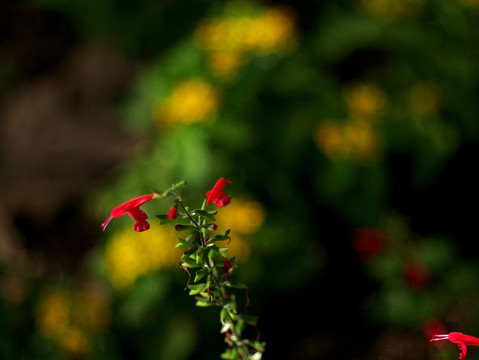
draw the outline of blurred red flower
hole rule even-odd
[[[107,226],[112,219],[121,217],[127,214],[136,221],[134,227],[135,231],[140,232],[147,230],[151,227],[146,220],[148,217],[146,213],[139,209],[140,206],[149,201],[157,194],[153,194],[149,194],[140,196],[136,198],[130,200],[116,207],[111,211],[111,215],[102,223],[103,231],[105,231]]]
[[[431,276],[429,271],[426,265],[422,261],[417,260],[413,261],[409,261],[404,264],[404,273],[407,280],[410,285],[415,289],[422,289],[428,286],[431,280]]]
[[[232,266],[231,263],[228,262],[228,258],[225,258],[223,266],[222,265],[222,270],[226,279],[227,278],[229,277],[229,270],[230,270]]]
[[[216,183],[212,189],[206,192],[207,198],[206,204],[210,204],[212,202],[216,205],[220,207],[223,207],[227,205],[231,202],[231,198],[229,197],[222,191],[227,183],[232,183],[231,181],[221,177]]]
[[[460,351],[459,358],[461,360],[465,358],[467,354],[467,345],[479,346],[479,338],[468,335],[458,332],[451,332],[448,334],[441,334],[443,335],[437,334],[435,335],[429,340],[430,342],[435,341],[448,340],[453,343],[457,345]]]
[[[352,234],[352,244],[355,251],[358,255],[362,261],[366,261],[370,260],[373,256],[382,252],[385,246],[386,242],[386,238],[383,231],[381,229],[372,227],[366,227],[364,228],[355,229]]]

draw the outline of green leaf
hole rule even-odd
[[[195,231],[193,232],[186,237],[186,241],[190,243],[191,242],[196,242],[197,238],[198,240],[199,234],[197,231]]]
[[[222,325],[224,326],[226,324],[226,320],[228,316],[228,312],[224,306],[221,310],[220,315],[220,320]]]
[[[201,266],[196,263],[197,262],[193,260],[186,256],[182,256],[181,261],[181,266],[187,266],[191,268],[200,268]]]
[[[205,276],[208,274],[208,270],[204,268],[202,269],[197,271],[195,277],[194,282],[196,282],[200,280]]]
[[[204,250],[202,248],[198,248],[198,250],[196,252],[196,263],[201,265],[202,263],[203,265],[203,260]]]
[[[227,240],[231,238],[227,235],[230,233],[230,229],[226,230],[226,231],[216,235],[210,238],[209,241],[218,241]]]
[[[184,239],[178,237],[178,242],[175,247],[178,248],[188,248],[193,246],[190,244]]]
[[[227,257],[227,251],[230,249],[226,248],[218,248],[218,250],[221,256],[226,257]]]
[[[227,281],[226,286],[237,289],[248,289],[248,287],[245,283],[235,282],[228,282]]]
[[[196,304],[196,306],[200,307],[204,307],[213,306],[214,304],[207,298],[198,298]]]
[[[176,248],[187,248],[191,247],[191,245],[186,243],[177,243],[175,247]]]
[[[190,215],[198,215],[207,219],[211,221],[215,221],[215,217],[212,215],[215,215],[210,212],[211,211],[207,211],[199,209],[196,209],[192,211],[191,210]]]
[[[178,224],[176,225],[175,226],[175,230],[178,231],[184,231],[192,228],[193,226],[194,225],[184,224]]]
[[[190,290],[189,295],[195,295],[203,292],[208,288],[208,284],[206,283],[201,283],[199,284],[192,284],[188,285],[188,287]]]
[[[208,258],[212,260],[215,258],[218,253],[219,248],[215,246],[210,248],[209,247],[208,254]]]

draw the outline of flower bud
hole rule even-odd
[[[167,215],[169,220],[173,220],[177,218],[177,216],[178,210],[176,205],[170,208]]]

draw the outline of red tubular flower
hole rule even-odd
[[[102,223],[103,231],[105,231],[107,226],[112,219],[121,217],[127,214],[136,221],[134,227],[135,231],[140,232],[147,230],[151,227],[146,220],[148,217],[146,213],[139,209],[140,206],[149,201],[153,199],[156,194],[149,194],[147,195],[143,195],[136,198],[130,200],[116,207],[111,211],[111,215]]]
[[[435,341],[448,340],[451,342],[456,344],[461,352],[460,351],[459,358],[460,360],[465,359],[467,354],[467,345],[479,346],[479,338],[471,336],[458,332],[450,332],[449,334],[435,335],[429,340],[430,342]]]
[[[169,210],[167,215],[168,219],[173,220],[177,218],[177,215],[178,211],[177,206],[172,206]]]
[[[222,265],[222,270],[226,279],[227,278],[229,277],[229,271],[232,267],[231,263],[228,262],[228,258],[225,258],[223,266]]]
[[[212,202],[216,205],[220,207],[223,207],[227,205],[231,202],[231,198],[229,197],[222,191],[227,183],[232,183],[231,181],[221,177],[216,183],[212,189],[206,192],[207,198],[206,204],[210,204]]]

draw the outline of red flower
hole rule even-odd
[[[212,189],[212,190],[206,192],[207,198],[206,204],[210,204],[212,202],[216,205],[222,207],[223,207],[227,205],[231,202],[231,198],[229,197],[222,191],[227,183],[232,183],[231,181],[221,177],[216,183]]]
[[[404,264],[404,273],[406,278],[408,282],[413,288],[418,290],[422,289],[426,287],[430,284],[431,280],[431,276],[427,267],[422,261],[416,260],[414,261],[410,261]]]
[[[229,271],[232,267],[231,263],[228,262],[228,258],[225,258],[223,266],[222,265],[222,270],[226,279],[227,278],[229,277]]]
[[[167,215],[168,219],[173,220],[177,218],[177,215],[178,211],[177,206],[172,206],[169,210]]]
[[[148,217],[146,213],[139,209],[140,206],[149,201],[153,199],[156,194],[149,194],[147,195],[143,195],[136,198],[130,200],[116,207],[111,211],[111,215],[103,222],[102,226],[104,232],[109,222],[114,218],[118,218],[123,216],[127,214],[135,220],[135,224],[134,227],[135,231],[139,232],[147,230],[151,227],[146,220]]]
[[[352,240],[353,246],[355,251],[361,259],[361,260],[366,262],[373,258],[376,255],[380,253],[384,250],[386,243],[386,237],[384,233],[381,229],[372,227],[366,227],[354,230],[352,236]]]
[[[466,345],[479,346],[479,338],[471,336],[458,332],[452,332],[448,334],[439,335],[435,335],[429,340],[430,342],[435,341],[448,340],[451,342],[456,344],[461,352],[460,351],[459,358],[460,360],[465,359],[467,353],[467,349]]]

